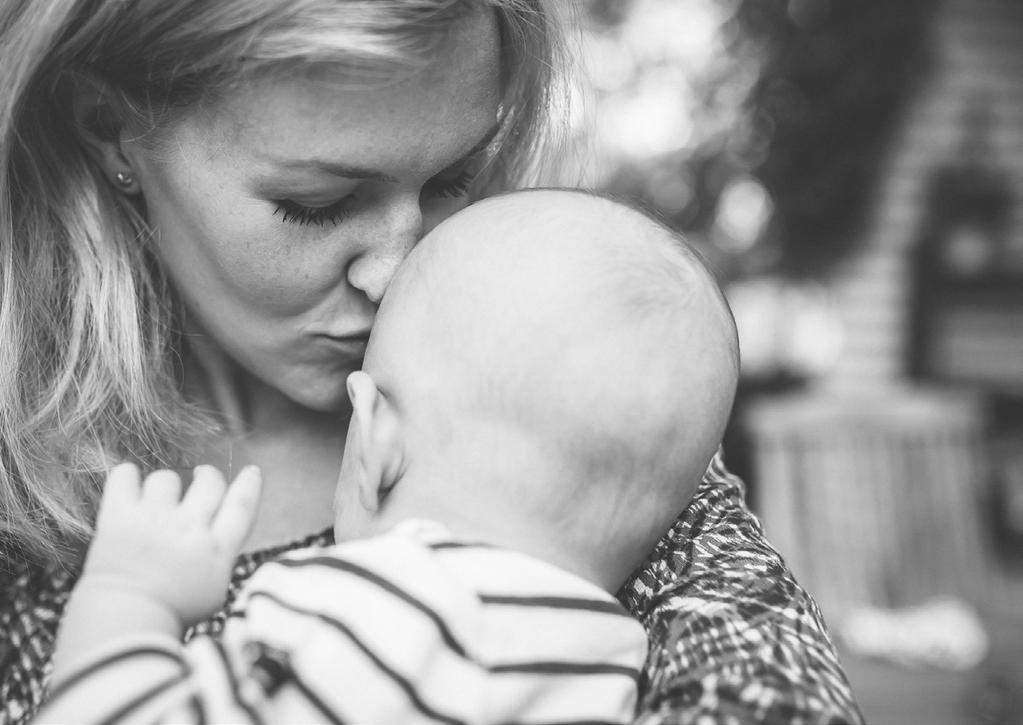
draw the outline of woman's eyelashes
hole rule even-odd
[[[354,205],[354,194],[350,194],[330,204],[319,206],[306,205],[291,199],[282,199],[272,200],[275,205],[273,215],[280,217],[283,222],[302,226],[311,225],[321,226],[336,225],[346,218]],[[425,198],[455,199],[466,195],[479,170],[477,164],[463,164],[456,170],[445,171],[430,179],[422,188],[421,196]]]
[[[275,201],[276,207],[274,211],[275,216],[280,215],[283,222],[297,224],[302,226],[315,224],[319,226],[336,225],[345,218],[349,197],[346,196],[334,203],[320,207],[307,206],[291,200],[285,199]]]
[[[423,195],[440,198],[456,198],[466,195],[477,173],[474,169],[464,168],[453,175],[449,174],[436,176],[423,186]]]

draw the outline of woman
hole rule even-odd
[[[347,413],[344,377],[358,367],[375,309],[397,265],[422,233],[472,199],[521,182],[538,152],[560,57],[550,1],[519,0],[16,0],[0,9],[0,72],[3,175],[0,179],[0,431],[4,577],[0,605],[0,722],[24,722],[43,696],[53,632],[89,534],[101,473],[119,459],[187,468],[202,460],[231,473],[252,462],[263,470],[266,493],[247,556],[238,562],[236,585],[263,559],[288,548],[325,541]],[[815,607],[761,538],[742,501],[741,485],[713,466],[700,495],[623,596],[655,639],[645,690],[646,722],[737,713],[751,718],[858,717]]]

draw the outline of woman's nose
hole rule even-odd
[[[372,303],[379,304],[398,267],[423,234],[423,220],[418,193],[405,194],[388,202],[381,212],[376,224],[366,230],[367,236],[363,250],[350,264],[348,270],[348,281],[355,288],[361,290]]]

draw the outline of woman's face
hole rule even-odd
[[[494,130],[499,99],[497,35],[490,11],[479,11],[462,20],[433,64],[413,77],[370,89],[345,88],[324,73],[314,80],[284,80],[255,85],[230,95],[208,112],[194,114],[177,124],[155,150],[131,140],[124,146],[141,186],[150,225],[155,229],[154,251],[200,331],[255,377],[300,404],[316,410],[338,410],[346,406],[345,376],[359,367],[376,308],[396,268],[419,238],[439,221],[465,205],[465,187],[478,165],[481,150]]]

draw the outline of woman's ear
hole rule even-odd
[[[142,191],[131,162],[124,150],[124,131],[128,116],[124,103],[106,82],[91,74],[77,73],[70,79],[72,112],[76,131],[87,152],[98,163],[113,186],[123,193],[133,195]]]
[[[347,386],[353,410],[350,426],[355,426],[357,451],[346,451],[346,455],[355,455],[362,473],[358,481],[360,503],[366,510],[374,513],[379,510],[388,495],[401,478],[404,468],[404,448],[401,440],[399,419],[393,405],[379,389],[371,376],[361,370],[348,375]]]

